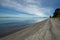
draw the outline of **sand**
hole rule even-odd
[[[48,19],[43,21],[35,24],[29,25],[31,26],[20,31],[14,33],[2,38],[0,38],[0,40],[60,40],[60,20],[59,22],[58,18],[50,18]]]

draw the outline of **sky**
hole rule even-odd
[[[0,0],[0,17],[48,17],[53,15],[54,11],[56,8],[60,8],[60,0]]]

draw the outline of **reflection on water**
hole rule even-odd
[[[28,27],[25,25],[30,25],[30,24],[39,22],[45,20],[47,18],[40,18],[36,17],[38,18],[0,18],[0,37],[2,35],[6,35],[6,33],[10,34],[7,32],[11,32],[22,29],[23,28]]]
[[[8,27],[13,26],[17,24],[27,24],[39,22],[47,18],[0,18],[0,28],[3,27]]]

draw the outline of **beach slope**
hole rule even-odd
[[[57,18],[50,18],[48,19],[43,21],[35,24],[30,25],[29,27],[22,30],[9,35],[5,37],[0,38],[0,40],[60,40],[60,20]]]

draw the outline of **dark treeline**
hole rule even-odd
[[[60,8],[57,8],[54,13],[53,16],[54,17],[60,17]]]

